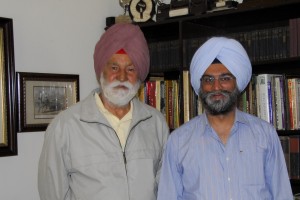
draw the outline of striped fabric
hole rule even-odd
[[[223,144],[215,132],[209,125],[205,114],[198,116],[174,131],[169,138],[165,151],[158,193],[158,200],[273,200],[292,200],[293,198],[284,157],[278,136],[273,126],[262,120],[253,116],[237,110],[236,113],[237,117],[226,145]]]

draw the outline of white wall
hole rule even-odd
[[[13,18],[15,59],[15,68],[16,72],[62,73],[71,74],[80,74],[80,100],[88,95],[93,88],[97,87],[97,82],[94,73],[92,56],[95,44],[104,30],[105,24],[105,18],[109,16],[117,16],[123,12],[117,0],[0,0],[0,17]],[[18,133],[18,155],[9,157],[0,157],[0,200],[39,200],[37,188],[37,166],[39,157],[43,142],[44,132]]]

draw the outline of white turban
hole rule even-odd
[[[252,66],[246,51],[243,47],[238,41],[224,37],[213,37],[208,40],[197,50],[192,59],[190,69],[191,79],[191,83],[194,90],[197,95],[198,95],[201,83],[200,80],[202,76],[207,69],[216,58],[236,77],[237,84],[239,91],[243,91],[248,84],[251,78],[252,72]]]

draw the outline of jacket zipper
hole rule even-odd
[[[123,156],[125,167],[126,168],[127,161],[126,158],[125,151],[123,151]],[[127,170],[126,171],[127,173]]]
[[[117,133],[115,132],[117,131],[114,131],[115,135],[116,135],[119,142],[120,147],[122,152],[123,152],[123,159],[126,175],[127,177],[127,166],[126,168],[127,161],[125,151],[126,144],[125,142],[124,152],[120,141],[120,139],[118,137]]]

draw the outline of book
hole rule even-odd
[[[259,117],[260,117],[261,113],[260,115],[261,112],[259,111],[261,110],[260,107],[260,89],[257,79],[257,75],[254,75],[252,79],[255,81],[255,92],[256,100],[255,98],[256,104],[256,116]]]
[[[297,97],[295,99],[296,103],[295,107],[296,116],[296,120],[295,129],[298,130],[300,129],[300,104],[299,106],[300,100],[300,78],[296,78],[296,89],[295,87],[296,92],[295,96]]]
[[[146,99],[145,101],[146,97],[145,90],[145,83],[142,83],[140,86],[140,87],[137,93],[137,96],[140,101],[146,103]]]
[[[161,81],[159,80],[155,80],[155,101],[156,103],[155,108],[160,111],[161,111]]]
[[[238,109],[244,112],[247,112],[247,89],[243,91],[239,97],[237,104]]]
[[[147,104],[155,108],[156,108],[156,95],[155,97],[156,93],[156,81],[150,80],[146,82],[147,99]]]
[[[298,129],[299,125],[299,120],[298,111],[299,105],[298,107],[299,102],[299,98],[297,94],[298,89],[296,88],[299,87],[297,83],[297,78],[288,78],[287,81],[288,99],[287,97],[288,101],[289,118],[289,129],[294,130]]]
[[[160,82],[160,110],[162,114],[166,117],[166,98],[165,85],[165,81],[163,80],[161,81]]]
[[[300,18],[296,18],[297,30],[297,56],[300,56]]]
[[[291,19],[289,19],[289,25],[290,41],[290,57],[296,57],[298,53],[297,46],[298,42],[297,29],[297,19],[295,18]]]
[[[279,136],[280,141],[284,155],[287,168],[289,176],[290,176],[290,137],[288,136]]]
[[[166,119],[170,129],[172,129],[174,128],[173,117],[174,119],[173,100],[173,89],[172,80],[166,80],[165,84],[166,104]]]
[[[204,107],[202,101],[201,102],[200,98],[198,98],[196,99],[197,103],[197,114],[199,115],[203,113],[204,113]]]
[[[183,8],[171,9],[170,9],[169,13],[169,17],[174,17],[178,16],[187,15],[189,14],[189,8],[187,7],[181,7]]]
[[[290,178],[293,179],[300,179],[300,152],[300,147],[299,142],[300,136],[298,135],[292,136],[290,136]]]
[[[284,98],[284,91],[283,78],[285,78],[281,75],[279,75],[274,77],[274,99],[275,111],[276,129],[279,130],[284,130],[285,128],[285,108],[284,106],[285,102],[283,96]]]
[[[163,110],[165,106],[165,96],[164,91],[165,93],[164,86],[164,77],[152,76],[154,77],[150,77],[148,81],[146,81],[147,89],[147,95],[149,95],[147,98],[148,101],[146,102],[150,105],[151,105],[164,114],[164,110]]]
[[[249,85],[249,113],[253,115],[257,116],[257,107],[256,90],[256,77],[254,74],[251,78]]]
[[[183,105],[184,119],[184,123],[190,120],[190,97],[191,87],[190,82],[189,71],[185,70],[184,72],[183,70]]]
[[[180,117],[179,100],[180,93],[179,89],[178,82],[177,80],[172,80],[173,94],[172,98],[173,104],[173,127],[174,129],[179,127],[180,125]]]
[[[272,102],[273,104],[272,97],[272,91],[271,87],[272,79],[273,74],[258,74],[257,77],[258,96],[257,103],[259,112],[259,117],[264,120],[272,124],[274,124],[273,117],[273,113],[272,111],[273,107]]]

